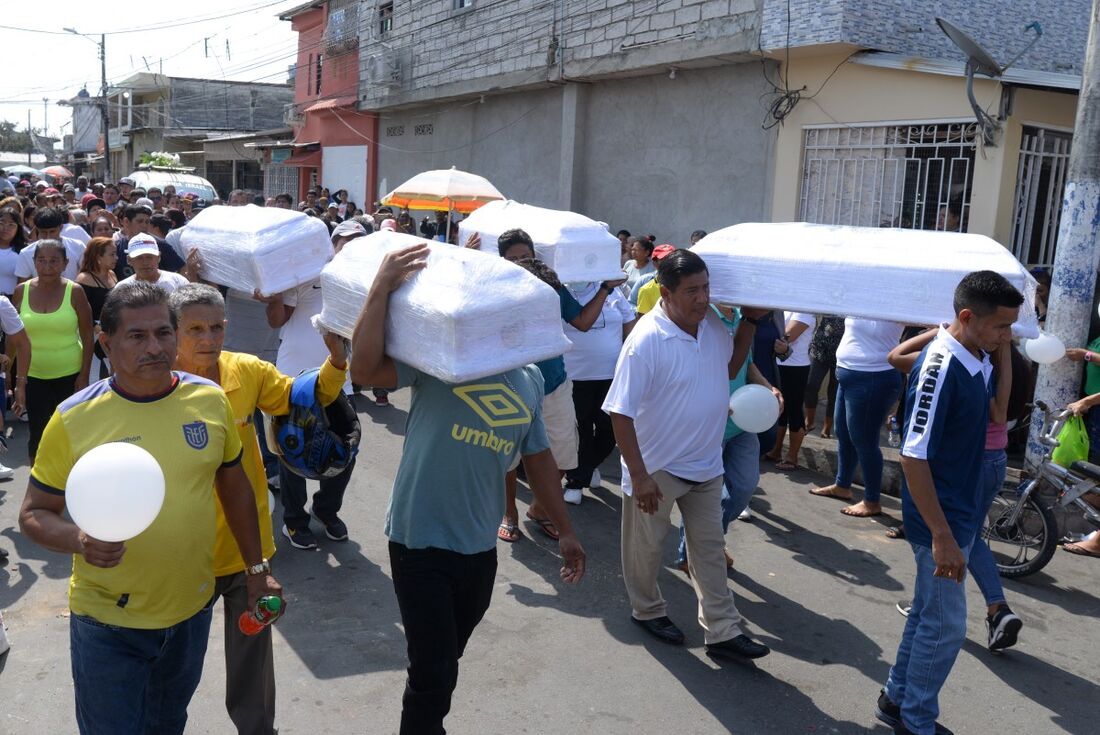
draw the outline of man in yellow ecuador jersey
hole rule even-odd
[[[138,283],[115,287],[102,309],[100,342],[114,366],[114,377],[89,386],[60,404],[45,429],[19,518],[22,533],[47,549],[74,554],[70,589],[70,642],[78,727],[81,733],[183,733],[189,703],[201,676],[214,598],[215,490],[248,570],[248,601],[253,606],[262,594],[283,595],[263,554],[252,488],[241,465],[241,443],[225,393],[209,380],[170,370],[177,351],[175,321],[164,291],[150,284]],[[150,452],[165,473],[165,500],[158,516],[144,532],[122,544],[94,539],[64,517],[66,480],[75,462],[92,448],[116,440],[132,443]],[[118,482],[126,482],[126,467],[118,467]]]

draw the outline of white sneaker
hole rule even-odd
[[[753,522],[753,517],[751,509],[747,508],[739,514],[738,519],[739,520],[747,522]]]
[[[0,463],[0,480],[11,479],[14,475],[14,469],[8,467]]]
[[[581,489],[571,488],[569,489],[565,489],[563,498],[566,503],[576,505],[580,505],[583,497],[583,493]]]
[[[4,625],[2,613],[0,613],[0,657],[10,649],[10,643],[7,637],[6,630]]]
[[[602,477],[598,469],[594,470],[591,478],[589,487],[592,489],[599,489],[602,485]]]

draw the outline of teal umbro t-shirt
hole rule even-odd
[[[406,427],[406,437],[387,516],[385,531],[390,540],[410,548],[440,548],[464,554],[480,553],[495,548],[497,528],[504,513],[505,475],[517,455],[532,455],[550,448],[542,418],[543,376],[534,365],[459,384],[448,384],[405,364],[397,363],[398,387],[412,387],[412,400]]]

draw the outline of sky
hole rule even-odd
[[[184,3],[160,2],[129,4],[89,3],[84,0],[56,0],[50,3],[4,1],[0,21],[0,52],[8,61],[8,72],[0,76],[0,120],[12,121],[25,130],[29,110],[32,128],[41,129],[46,122],[48,134],[59,138],[71,129],[71,108],[57,105],[57,101],[71,98],[86,84],[90,95],[99,95],[101,74],[98,52],[99,33],[106,33],[107,84],[117,83],[135,72],[145,70],[176,76],[278,83],[286,81],[288,67],[295,61],[297,40],[289,21],[280,21],[277,14],[302,4],[305,0],[188,0]],[[93,38],[85,38],[63,31],[66,26]],[[39,11],[49,5],[50,13]]]

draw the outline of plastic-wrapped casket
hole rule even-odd
[[[491,202],[481,207],[459,223],[459,243],[464,244],[469,235],[475,232],[481,236],[483,253],[496,253],[498,237],[505,231],[516,228],[523,229],[533,240],[538,257],[555,271],[562,282],[593,282],[625,278],[620,261],[621,246],[618,238],[611,234],[605,224],[576,213],[542,208],[508,200]]]
[[[1025,297],[1014,332],[1023,337],[1039,336],[1035,308],[1036,281],[1007,249],[984,235],[915,230],[822,225],[802,223],[745,223],[718,230],[704,237],[692,249],[708,263],[711,301],[812,313],[890,320],[910,324],[933,324],[952,320],[954,290],[964,275],[977,270],[993,270],[1005,276]]]
[[[250,293],[257,289],[264,295],[275,294],[316,279],[324,266],[333,257],[333,248],[326,225],[319,219],[294,211],[272,207],[259,207],[251,204],[243,207],[215,206],[204,209],[183,228],[181,243],[186,254],[197,248],[202,256],[202,279]]]
[[[389,356],[449,383],[465,382],[563,354],[571,347],[562,330],[559,296],[547,285],[522,268],[494,255],[432,242],[426,266],[390,295],[386,333],[386,351]],[[324,307],[319,321],[325,328],[350,338],[385,253],[424,242],[422,238],[382,230],[349,242],[323,270],[321,278]]]

